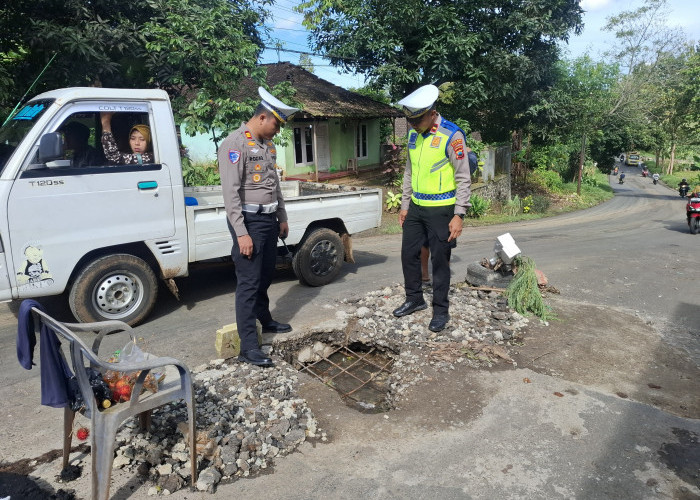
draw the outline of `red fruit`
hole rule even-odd
[[[132,387],[128,380],[124,379],[119,379],[116,383],[113,390],[113,398],[117,401],[128,401],[131,396]]]
[[[81,441],[85,441],[89,436],[89,429],[85,427],[82,427],[77,430],[76,435],[77,439]]]

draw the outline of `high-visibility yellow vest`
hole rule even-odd
[[[408,151],[411,162],[412,174],[411,182],[412,186],[412,200],[415,204],[423,206],[442,206],[456,204],[456,188],[454,172],[454,168],[450,162],[447,149],[454,134],[461,129],[452,122],[442,119],[439,127],[434,127],[425,136],[410,129],[408,136]]]

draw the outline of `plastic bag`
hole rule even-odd
[[[129,372],[122,372],[114,370],[110,370],[105,373],[104,378],[112,391],[113,398],[116,402],[127,401],[131,398],[131,392],[141,371]],[[124,348],[117,352],[107,361],[111,363],[132,363],[143,362],[156,357],[141,350],[133,341],[129,341]],[[158,390],[158,384],[166,377],[162,367],[151,370],[146,376],[143,385],[143,390],[149,390],[155,394]]]

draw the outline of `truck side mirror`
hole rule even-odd
[[[44,134],[41,138],[39,146],[39,163],[46,163],[64,158],[64,143],[62,134],[58,132]]]

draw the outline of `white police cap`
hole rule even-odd
[[[264,107],[270,111],[284,124],[294,113],[299,112],[299,108],[292,107],[285,104],[260,86],[258,90],[259,95],[262,100],[261,103]]]
[[[437,100],[439,95],[439,89],[433,84],[427,85],[421,87],[402,99],[397,104],[402,107],[402,109],[408,118],[415,118],[423,114],[430,109]]]

